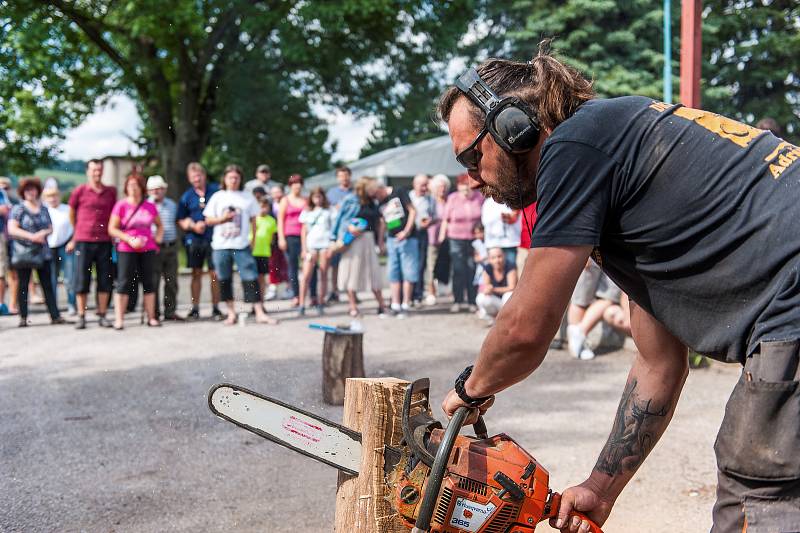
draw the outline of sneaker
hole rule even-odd
[[[468,307],[468,311],[471,313],[473,313],[477,312],[477,306],[473,304],[470,304]]]
[[[461,307],[460,304],[456,303],[454,303],[450,308],[450,313],[458,313],[461,311]]]
[[[436,296],[430,294],[426,296],[424,300],[424,304],[427,306],[432,306],[436,305],[437,301],[437,300]]]
[[[485,309],[481,308],[479,308],[476,314],[479,319],[486,319],[488,316],[488,314]]]
[[[405,303],[404,303],[400,305],[401,311],[401,312],[406,313],[410,311],[411,311],[411,307],[409,304]]]
[[[398,312],[395,312],[395,318],[402,320],[406,319],[408,315],[407,314],[406,312],[402,311]]]
[[[590,360],[594,359],[596,355],[591,349],[587,348],[583,348],[580,353],[578,359],[583,360]]]
[[[327,302],[330,303],[338,302],[340,301],[338,293],[334,292],[332,292],[328,295],[327,300]]]
[[[550,344],[549,349],[561,350],[563,347],[563,340],[559,338],[556,338],[552,340]]]
[[[0,306],[0,316],[4,316],[9,315],[9,311],[7,306],[5,303],[1,303]]]
[[[385,308],[381,307],[380,306],[377,310],[377,314],[379,318],[383,319],[387,317],[386,311]]]
[[[299,317],[301,317],[305,316],[305,308],[304,306],[299,306],[297,309],[297,313],[295,314]]]
[[[394,303],[393,302],[390,306],[390,310],[395,314],[401,312],[402,308],[400,304]]]
[[[78,315],[78,320],[76,325],[76,329],[81,330],[86,329],[86,320],[84,315]]]
[[[226,318],[225,316],[218,307],[214,306],[212,309],[212,319],[218,321],[224,320]]]
[[[568,325],[566,330],[568,345],[568,349],[571,355],[576,358],[580,358],[581,351],[583,350],[586,337],[578,325]]]
[[[98,326],[106,328],[110,328],[114,325],[110,322],[112,321],[107,320],[105,316],[99,316],[98,319]]]
[[[285,300],[291,299],[294,298],[294,293],[291,288],[287,287],[288,288],[285,288],[280,297],[280,299]]]
[[[320,305],[322,304],[316,306],[316,310],[318,315],[321,316],[325,314],[325,310],[324,305]]]
[[[187,320],[177,314],[172,314],[174,315],[165,315],[164,317],[164,321],[171,321],[182,322]]]
[[[274,300],[277,296],[277,287],[274,285],[269,285],[266,291],[266,293],[264,299],[265,301],[269,301]]]
[[[77,309],[73,306],[69,305],[71,306],[68,306],[68,315],[73,317],[77,315]]]
[[[187,320],[199,320],[200,317],[199,313],[199,309],[197,307],[193,307],[186,317]]]
[[[24,327],[28,327],[28,323],[27,318],[23,318],[21,317],[19,322],[18,327],[22,328]]]

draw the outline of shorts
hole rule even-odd
[[[112,242],[77,242],[75,247],[73,285],[74,292],[78,294],[89,294],[93,265],[96,271],[97,279],[97,292],[111,292],[113,284],[112,279]]]
[[[0,278],[4,278],[9,269],[10,265],[10,261],[8,251],[8,244],[6,236],[2,233],[0,233]]]
[[[254,256],[256,263],[257,271],[259,275],[267,275],[269,272],[269,257],[264,257]]]
[[[409,238],[399,241],[394,237],[387,237],[388,270],[389,282],[398,282],[403,281],[413,283],[419,282],[419,251],[418,240],[414,237]]]
[[[589,267],[582,272],[576,285],[572,296],[571,303],[580,307],[586,308],[597,299],[608,300],[616,304],[620,304],[621,291],[602,270],[594,261],[590,261]]]
[[[202,269],[206,265],[209,270],[214,270],[214,266],[212,250],[210,242],[202,239],[194,238],[185,245],[187,256],[187,266],[192,269]]]

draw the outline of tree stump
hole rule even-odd
[[[343,405],[345,396],[345,379],[353,377],[358,378],[365,377],[363,359],[363,333],[351,333],[325,332],[322,361],[323,371],[323,381],[322,385],[324,402],[333,405]]]
[[[392,508],[390,491],[384,480],[384,445],[398,446],[402,438],[401,415],[405,389],[409,382],[393,378],[375,379],[347,379],[346,384],[343,425],[362,434],[362,457],[358,476],[351,476],[339,471],[334,530],[339,533],[395,533],[408,532]]]

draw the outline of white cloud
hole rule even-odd
[[[126,94],[113,97],[107,105],[99,108],[78,127],[68,131],[65,139],[60,146],[63,152],[62,158],[83,160],[110,155],[137,154],[136,146],[125,135],[135,136],[141,127],[141,121],[133,101]],[[345,114],[335,110],[316,109],[329,125],[329,142],[338,141],[337,151],[334,155],[334,159],[346,161],[354,160],[365,143],[376,121],[374,117],[357,119],[351,114]]]
[[[126,135],[135,137],[141,126],[141,121],[133,101],[127,95],[118,95],[111,98],[108,104],[98,108],[78,127],[68,131],[65,140],[59,145],[63,152],[61,157],[68,160],[73,159],[85,160],[110,155],[123,155],[130,152],[136,154],[137,150],[136,146]]]

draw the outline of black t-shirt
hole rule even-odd
[[[408,220],[409,206],[413,206],[407,191],[403,189],[395,187],[389,195],[383,200],[379,204],[381,214],[386,224],[387,230],[390,236],[394,236],[405,228]],[[412,227],[412,234],[408,237],[412,237],[414,231]]]
[[[594,245],[593,256],[606,273],[637,303],[692,349],[720,360],[743,362],[746,356],[758,350],[759,341],[800,338],[800,232],[797,228],[800,212],[800,149],[768,133],[711,113],[634,96],[586,102],[575,115],[558,126],[544,144],[537,177],[538,207],[532,246]]]
[[[369,203],[361,205],[356,218],[362,218],[367,221],[367,227],[364,231],[370,231],[375,232],[377,227],[380,215],[376,204],[371,201]]]

